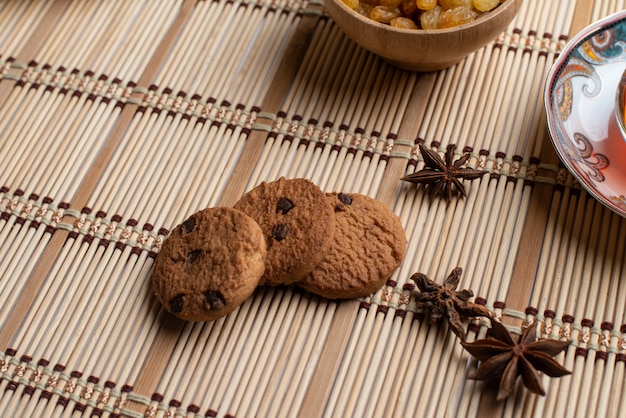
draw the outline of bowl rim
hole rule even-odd
[[[341,0],[323,0],[324,3],[329,2],[333,2],[356,19],[373,27],[404,34],[413,34],[418,33],[422,35],[437,35],[457,32],[460,30],[468,30],[473,28],[482,24],[484,20],[492,18],[502,13],[509,7],[518,1],[523,2],[523,0],[506,0],[490,11],[482,14],[476,19],[470,22],[450,28],[436,29],[422,29],[400,28],[389,25],[367,18],[349,7]]]

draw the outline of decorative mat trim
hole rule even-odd
[[[21,188],[12,193],[7,186],[1,186],[0,191],[0,219],[7,221],[14,217],[16,223],[31,222],[31,226],[38,228],[42,223],[49,228],[48,232],[52,234],[57,230],[66,230],[86,237],[93,237],[114,242],[119,242],[148,251],[158,251],[164,239],[169,233],[169,229],[164,227],[157,228],[148,222],[140,226],[137,220],[131,217],[124,221],[123,215],[117,214],[110,216],[103,210],[94,211],[87,207],[80,209],[70,208],[70,204],[66,202],[55,203],[54,199],[48,196],[41,198],[37,193],[32,193],[27,196]],[[478,167],[489,172],[491,179],[498,179],[502,176],[506,176],[508,181],[524,180],[524,185],[531,185],[536,182],[554,185],[555,191],[561,191],[564,187],[571,188],[573,193],[580,193],[581,187],[565,169],[543,165],[534,160],[527,164],[516,158],[509,159],[498,153],[494,157],[484,150],[476,154],[467,147],[462,151],[471,153],[476,159]],[[369,148],[365,150],[361,140],[352,140],[348,152],[362,151],[364,157],[372,157],[366,153],[373,153]],[[408,164],[415,166],[424,159],[417,155],[417,145],[414,145]],[[535,175],[539,169],[556,172],[555,178]],[[439,147],[438,143],[433,142],[434,148]],[[462,154],[457,151],[457,157]]]
[[[82,234],[92,234],[100,238],[110,236],[128,240],[135,232],[138,245],[144,246],[151,240],[156,243],[152,248],[159,248],[159,241],[170,232],[165,228],[155,229],[154,225],[147,223],[140,227],[135,219],[130,218],[124,224],[122,215],[117,214],[110,216],[104,211],[85,207],[81,209],[71,208],[69,203],[62,201],[56,204],[54,198],[49,196],[42,197],[36,193],[26,194],[24,190],[19,188],[12,192],[8,186],[0,186],[0,212],[3,219],[10,216],[42,223],[58,229],[75,230]],[[426,142],[420,138],[414,141],[397,140],[391,134],[386,141],[378,137],[376,132],[369,138],[360,130],[353,134],[345,132],[342,125],[339,130],[332,130],[329,124],[325,123],[320,132],[310,124],[305,135],[293,136],[294,128],[298,123],[297,119],[293,124],[279,120],[273,129],[280,128],[280,133],[272,129],[267,138],[291,142],[297,137],[304,146],[314,141],[317,147],[324,147],[330,145],[335,152],[345,147],[348,153],[362,153],[363,158],[371,158],[374,154],[379,155],[381,160],[386,160],[391,157],[408,159],[407,165],[415,167],[423,161],[417,144]],[[522,179],[525,185],[543,183],[553,185],[555,191],[561,191],[565,188],[572,188],[571,193],[580,193],[581,189],[580,185],[564,167],[542,164],[536,157],[524,162],[521,156],[508,157],[500,152],[493,154],[488,150],[475,151],[467,146],[456,152],[456,158],[465,153],[471,153],[470,164],[490,173],[490,179],[498,179],[502,176],[513,182]],[[410,152],[392,152],[394,144],[411,146]],[[437,150],[440,146],[440,142],[433,141],[430,146]]]
[[[578,319],[568,314],[563,314],[560,319],[556,317],[556,312],[546,308],[542,314],[534,307],[527,307],[524,312],[506,308],[505,301],[495,301],[489,304],[485,298],[477,296],[474,302],[484,305],[499,319],[506,317],[515,318],[522,321],[522,328],[510,328],[513,333],[521,334],[522,329],[538,322],[540,334],[545,338],[560,339],[558,338],[572,339],[574,345],[581,349],[619,354],[619,361],[626,361],[626,323],[618,327],[610,321],[602,321],[599,327],[594,320],[586,318]],[[417,308],[415,301],[411,296],[415,286],[411,283],[407,283],[400,287],[393,280],[389,280],[381,292],[377,292],[369,301],[362,301],[360,307],[369,311],[372,305],[376,306],[377,312],[386,315],[391,314],[404,318],[408,313],[412,314],[414,319],[424,319],[423,312]],[[476,320],[470,324],[486,326],[489,324],[488,319]]]
[[[50,206],[31,210],[42,216],[24,215],[23,209],[18,205],[13,212],[7,212],[0,207],[0,220],[26,226],[38,229],[45,224],[45,231],[51,235],[60,229],[69,231],[69,238],[78,239],[82,236],[83,241],[91,245],[94,239],[98,239],[97,245],[108,246],[112,244],[122,252],[126,247],[131,247],[131,252],[138,254],[147,250],[149,257],[155,257],[163,240],[170,232],[162,227],[156,232],[150,223],[139,227],[137,221],[129,219],[125,224],[118,214],[109,219],[105,218],[101,212],[92,215],[86,209],[81,212],[69,210],[65,204],[60,204],[56,211]],[[596,351],[603,347],[604,351],[624,354],[626,350],[626,323],[618,326],[609,321],[602,321],[599,326],[593,320],[586,318],[578,320],[572,315],[565,313],[558,319],[555,311],[547,309],[541,314],[535,307],[527,307],[524,312],[507,309],[504,301],[496,301],[489,305],[484,298],[476,297],[477,303],[483,304],[498,317],[507,316],[523,320],[527,326],[536,321],[541,324],[543,333],[547,335],[557,335],[563,338],[571,338],[576,331],[578,343]],[[390,279],[382,290],[373,295],[368,302],[363,301],[360,307],[369,309],[371,305],[377,306],[377,312],[387,315],[390,311],[396,316],[405,317],[409,312],[419,319],[423,313],[417,309],[411,294],[415,287],[410,282],[400,286]],[[56,222],[69,217],[74,217],[74,222]]]
[[[112,414],[119,413],[125,408],[132,387],[125,385],[119,387],[114,381],[101,381],[98,377],[90,376],[85,379],[81,372],[75,371],[67,373],[64,366],[60,364],[50,367],[50,362],[43,358],[35,362],[30,356],[22,355],[18,358],[17,350],[9,349],[0,353],[0,378],[8,382],[3,390],[16,392],[19,387],[23,387],[23,395],[33,396],[37,390],[41,392],[39,398],[50,399],[54,396],[58,396],[57,403],[65,408],[72,402],[75,410],[84,410],[88,407],[93,408],[92,415],[98,416],[105,411]]]
[[[91,71],[69,70],[63,67],[54,69],[48,64],[41,65],[36,62],[20,63],[10,57],[0,61],[0,79],[13,80],[18,88],[39,88],[45,85],[45,91],[81,96],[86,93],[89,99],[94,100],[99,97],[105,104],[114,101],[119,108],[129,104],[137,105],[138,111],[167,112],[173,116],[180,113],[185,119],[196,118],[198,122],[241,127],[243,133],[248,134],[252,131],[263,131],[288,140],[297,139],[304,143],[312,142],[356,149],[378,154],[385,158],[402,158],[413,160],[417,154],[417,143],[423,139],[398,138],[396,133],[383,133],[375,130],[370,133],[359,127],[354,128],[342,123],[337,126],[333,122],[310,119],[306,123],[300,115],[289,115],[284,112],[270,113],[256,106],[249,107],[240,103],[234,105],[226,100],[218,103],[216,98],[210,97],[204,99],[198,94],[190,95],[185,91],[174,92],[170,87],[160,87],[154,84],[147,87],[138,85],[132,81],[127,82],[104,74],[98,75]],[[520,29],[515,29],[510,33],[503,33],[495,43],[496,47],[504,46],[529,52],[536,49],[543,53],[557,53],[568,37],[560,35],[556,47],[549,43],[553,36],[547,32],[539,42],[536,31],[529,31],[528,37],[522,37]],[[481,150],[474,157],[484,164],[487,160],[496,164],[493,171],[507,175],[519,175],[526,179],[522,167],[531,168],[536,163],[532,161],[521,161],[519,156],[491,156],[489,151]],[[542,166],[537,159],[536,166],[557,174],[556,183],[563,175],[563,168],[551,165]],[[535,181],[554,182],[552,178],[533,178],[537,172],[532,170],[527,175]]]
[[[189,416],[198,417],[217,417],[217,411],[210,408],[201,413],[201,407],[194,403],[185,406],[177,399],[166,400],[162,394],[155,393],[150,396],[135,393],[132,386],[127,384],[120,385],[100,377],[91,375],[87,377],[80,371],[67,372],[64,365],[58,364],[51,367],[48,359],[35,360],[26,354],[20,355],[16,349],[10,348],[0,354],[0,380],[6,381],[5,391],[16,391],[22,387],[22,396],[33,396],[39,392],[39,398],[50,399],[54,396],[58,405],[66,408],[73,404],[73,410],[83,413],[89,408],[92,416],[99,416],[105,411],[113,416],[153,417],[160,413],[167,417]],[[626,362],[626,325],[622,325],[619,330],[613,328],[611,324],[604,323],[599,327],[593,325],[593,321],[584,319],[580,322],[575,322],[573,317],[564,315],[562,320],[557,320],[547,310],[545,315],[536,314],[536,308],[528,307],[526,313],[505,309],[502,302],[494,302],[491,306],[479,298],[475,299],[485,304],[496,317],[509,316],[523,319],[522,327],[508,327],[512,332],[520,334],[524,328],[538,323],[540,335],[544,338],[555,339],[570,338],[575,349],[575,356],[587,359],[593,353],[595,361],[602,360],[607,364]],[[412,320],[424,320],[423,316],[410,301],[408,305],[397,302],[410,300],[410,285],[400,289],[387,285],[387,292],[396,302],[386,300],[388,296],[383,296],[384,300],[374,299],[370,302],[362,301],[359,308],[367,310],[375,309],[377,314],[387,315],[391,314],[404,320],[410,312]],[[482,326],[488,326],[488,320],[472,320],[467,327],[476,334]]]

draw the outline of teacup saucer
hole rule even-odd
[[[626,11],[622,11],[599,21],[585,28],[568,42],[551,69],[546,84],[544,99],[547,115],[547,124],[554,147],[564,164],[589,193],[609,208],[626,217],[626,145],[615,117],[616,93],[621,77],[626,67]]]

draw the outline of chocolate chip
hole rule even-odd
[[[224,300],[223,295],[217,291],[209,290],[204,293],[205,298],[205,302],[206,302],[210,310],[220,310],[224,308],[226,304]]]
[[[279,224],[279,225],[274,226],[271,232],[272,237],[277,241],[282,241],[286,236],[289,229],[287,225],[283,224]]]
[[[340,201],[346,205],[351,205],[353,200],[352,199],[348,194],[340,193],[338,195],[339,202]]]
[[[173,313],[178,313],[182,312],[183,308],[183,301],[184,295],[180,294],[171,299],[170,304],[170,311]]]
[[[191,264],[195,263],[200,257],[202,253],[202,251],[200,250],[195,250],[187,254],[187,261]]]
[[[283,197],[282,199],[281,197],[277,203],[276,209],[276,213],[280,212],[284,215],[286,215],[294,206],[293,202],[288,199]]]
[[[334,208],[334,212],[340,212],[344,210],[344,206],[342,205],[336,205]]]
[[[182,229],[185,231],[183,232],[189,233],[193,231],[196,225],[196,221],[194,217],[191,217],[189,218],[183,222],[182,227]]]

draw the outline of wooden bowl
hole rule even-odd
[[[495,40],[511,22],[521,7],[523,0],[507,0],[490,12],[484,14],[472,22],[455,28],[433,30],[413,29],[402,29],[379,23],[361,15],[348,7],[340,0],[323,0],[328,13],[343,32],[356,43],[379,56],[394,66],[413,71],[423,72],[440,70],[456,64],[468,55]]]

